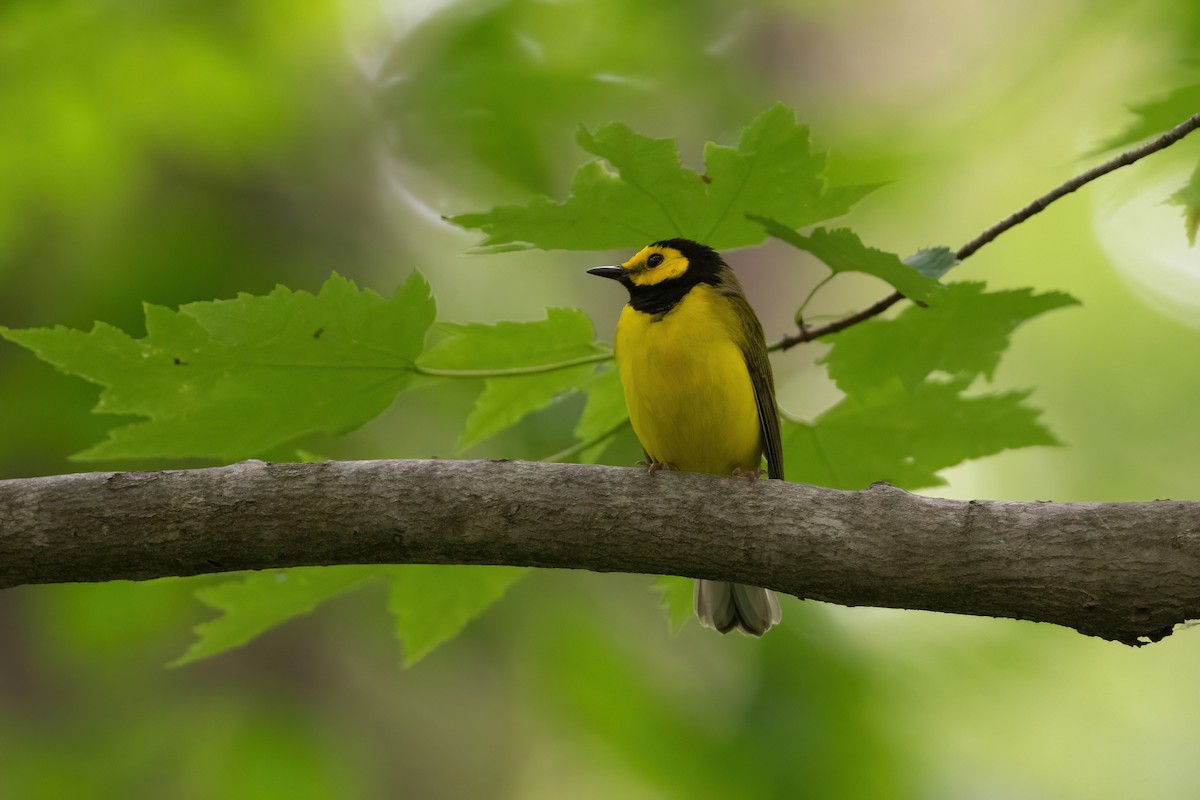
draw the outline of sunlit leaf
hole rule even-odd
[[[1126,146],[1166,131],[1194,115],[1200,107],[1200,83],[1195,83],[1174,90],[1163,96],[1151,101],[1132,105],[1129,110],[1137,117],[1122,132],[1105,140],[1098,146],[1096,151],[1100,152]]]
[[[1187,184],[1169,198],[1169,202],[1182,207],[1185,220],[1185,228],[1190,244],[1194,246],[1196,242],[1197,232],[1200,227],[1200,166],[1199,164],[1192,174]]]
[[[180,666],[239,647],[268,630],[298,616],[311,612],[318,604],[353,588],[376,575],[379,568],[371,566],[340,566],[301,568],[250,573],[238,579],[197,590],[196,596],[207,605],[222,612],[222,616],[196,626],[197,641],[171,666]]]
[[[693,579],[674,576],[657,576],[654,580],[653,587],[659,594],[662,605],[667,614],[669,625],[673,632],[678,632],[693,615],[693,605],[694,583]]]
[[[587,397],[583,412],[574,432],[575,436],[583,443],[596,441],[595,443],[581,451],[577,460],[583,463],[594,463],[607,446],[609,437],[629,420],[620,376],[614,365],[600,370],[588,381],[579,388]]]
[[[591,320],[579,310],[550,308],[545,320],[530,322],[503,322],[492,325],[476,324],[440,326],[450,335],[428,351],[419,361],[423,370],[464,375],[480,372],[490,375],[459,440],[459,448],[467,448],[499,433],[583,382],[596,369],[594,364],[608,356],[609,351],[596,342]]]
[[[133,415],[147,419],[111,430],[106,440],[76,456],[83,459],[170,457],[204,457],[230,459],[252,456],[311,432],[345,433],[381,413],[414,378],[414,365],[436,310],[425,280],[416,272],[388,300],[335,274],[316,295],[279,286],[267,296],[239,295],[237,299],[190,303],[177,311],[146,304],[146,338],[136,339],[109,325],[98,322],[90,333],[65,328],[16,330],[0,328],[1,335],[29,349],[61,370],[105,387],[95,410],[99,413]]]
[[[874,186],[828,188],[824,179],[825,155],[811,153],[807,127],[797,124],[792,112],[780,104],[754,119],[744,131],[736,148],[709,143],[705,149],[706,175],[684,168],[673,140],[647,138],[618,123],[605,126],[594,132],[580,131],[579,146],[607,161],[616,171],[612,172],[597,160],[581,167],[573,179],[570,198],[560,204],[541,196],[525,206],[503,206],[486,213],[454,216],[453,223],[485,232],[484,247],[520,242],[544,249],[580,250],[639,247],[653,241],[675,237],[690,238],[721,250],[749,246],[767,238],[761,227],[745,218],[747,213],[765,214],[795,228],[843,214]]]
[[[450,335],[432,347],[418,360],[422,367],[443,370],[492,370],[546,366],[607,352],[605,348],[596,343],[593,325],[589,317],[579,309],[549,308],[545,320],[526,322],[501,322],[494,324],[440,324],[439,328]]]
[[[584,365],[527,376],[488,379],[469,416],[458,442],[460,450],[469,448],[496,435],[519,422],[527,415],[547,407],[564,394],[574,389],[594,371],[594,365]]]
[[[594,377],[581,387],[587,398],[584,410],[574,432],[579,439],[586,441],[606,432],[628,417],[623,389],[618,371],[613,365],[598,371]]]
[[[454,637],[469,623],[503,595],[509,586],[526,574],[527,569],[511,567],[416,565],[405,565],[384,568],[391,582],[389,609],[395,617],[397,635],[404,641],[404,665],[409,666],[416,663],[439,645]]]

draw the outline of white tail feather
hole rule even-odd
[[[720,581],[696,580],[694,596],[694,608],[701,625],[725,633],[738,629],[747,635],[760,636],[781,620],[781,609],[775,593],[765,589]]]

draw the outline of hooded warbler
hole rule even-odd
[[[763,330],[729,265],[712,248],[678,237],[649,244],[622,265],[591,268],[588,273],[616,280],[629,291],[629,301],[620,315],[615,334],[615,354],[632,425],[652,469],[663,467],[693,472],[758,475],[765,454],[768,478],[783,479],[781,437],[773,380]],[[759,637],[782,618],[778,600],[770,590],[721,581],[697,580],[694,595],[695,612],[702,625],[726,633],[735,629]]]

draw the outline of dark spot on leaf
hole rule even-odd
[[[176,365],[188,365],[188,362],[184,361],[177,357],[173,357],[173,363]]]
[[[706,174],[700,176],[702,181],[706,184],[710,184],[712,183],[712,179]]]
[[[313,334],[313,338],[320,338],[325,330],[322,328],[318,328]]]

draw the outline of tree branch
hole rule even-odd
[[[768,351],[786,350],[796,345],[814,340],[824,336],[836,333],[879,315],[898,302],[906,298],[899,291],[893,293],[862,310],[824,325],[810,328],[802,323],[799,333],[787,335],[777,342],[773,343],[768,347]]]
[[[1054,202],[1102,176],[1136,162],[1149,155],[1171,146],[1200,127],[1200,112],[1151,141],[1131,149],[1078,175],[1053,189],[989,228],[956,251],[956,260],[962,262],[1003,233],[1035,216]],[[797,333],[784,336],[770,346],[770,350],[784,350],[843,330],[880,314],[905,297],[901,293],[895,292],[861,311],[822,326],[810,328],[803,326]]]
[[[0,481],[0,588],[35,583],[134,579],[307,565],[383,563],[498,564],[679,575],[739,581],[838,604],[896,607],[1049,622],[1131,645],[1162,639],[1180,622],[1200,616],[1200,502],[1088,503],[1021,503],[943,500],[918,496],[881,484],[856,493],[776,481],[745,482],[717,476],[611,467],[492,461],[384,461],[277,464],[249,461],[226,467],[141,473],[90,473]]]

